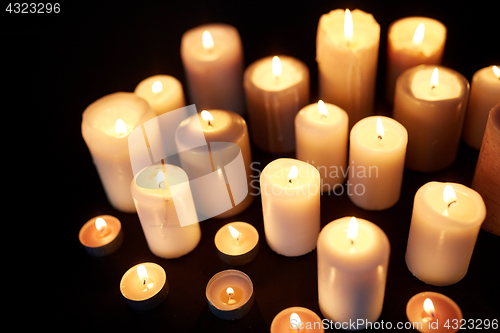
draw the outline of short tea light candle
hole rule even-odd
[[[111,254],[119,248],[123,241],[123,234],[120,221],[115,217],[108,215],[102,215],[91,219],[84,224],[80,230],[79,235],[79,240],[89,254],[93,256],[103,256]]]
[[[243,222],[234,222],[224,225],[216,234],[214,240],[218,253],[220,259],[226,263],[232,265],[244,265],[252,261],[256,256],[258,252],[258,247],[259,235],[256,229],[250,224]]]
[[[139,83],[135,89],[134,93],[140,97],[144,98],[155,112],[158,115],[186,106],[182,84],[175,77],[167,75],[155,75],[145,79]]]
[[[406,312],[408,321],[412,323],[414,328],[420,332],[424,333],[437,332],[457,332],[460,328],[463,318],[461,310],[455,302],[446,296],[439,293],[431,292],[423,292],[413,296],[407,303]]]
[[[318,315],[309,309],[302,307],[290,307],[279,312],[274,318],[271,324],[271,333],[288,333],[297,332],[320,333],[324,332],[323,323]]]

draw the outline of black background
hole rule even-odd
[[[10,311],[41,314],[38,321],[26,320],[21,324],[50,328],[126,331],[267,332],[276,313],[290,306],[304,306],[318,313],[316,251],[297,258],[282,257],[273,252],[265,242],[260,197],[244,213],[226,220],[209,220],[201,223],[202,239],[195,251],[179,259],[166,260],[154,256],[148,249],[137,215],[118,212],[108,203],[81,133],[81,114],[88,105],[102,96],[119,91],[132,91],[141,80],[155,74],[170,74],[182,81],[187,98],[187,88],[179,52],[182,33],[199,24],[222,22],[234,25],[242,37],[246,66],[259,58],[274,54],[285,54],[299,58],[307,64],[311,73],[311,102],[317,101],[317,66],[315,62],[315,42],[317,25],[320,15],[337,8],[357,8],[373,14],[381,26],[376,113],[390,113],[390,107],[383,102],[387,30],[391,22],[406,16],[428,16],[442,21],[449,30],[442,64],[460,72],[470,81],[476,70],[500,62],[498,16],[500,5],[493,2],[381,1],[250,1],[192,1],[176,2],[170,1],[105,3],[88,1],[61,5],[60,14],[15,14],[4,11],[8,2],[3,3],[1,18],[4,135],[4,164],[11,169],[4,190],[12,193],[4,204],[6,212],[16,206],[18,214],[4,222],[4,265],[15,263],[17,273],[8,275],[7,289],[15,291]],[[500,319],[500,274],[498,268],[500,238],[481,230],[467,276],[457,284],[446,287],[429,286],[413,277],[406,267],[404,257],[414,195],[419,187],[431,180],[459,182],[470,187],[478,152],[462,144],[456,162],[444,171],[426,174],[405,170],[401,200],[392,208],[379,212],[364,211],[351,203],[347,196],[324,195],[321,200],[321,226],[337,218],[352,215],[372,221],[385,231],[391,243],[391,255],[384,308],[379,322],[406,322],[405,307],[410,297],[421,291],[436,291],[451,297],[461,308],[467,320]],[[239,268],[251,277],[255,290],[255,304],[247,316],[233,323],[221,320],[210,314],[205,297],[206,282],[216,273],[230,267],[218,259],[213,240],[218,229],[229,221],[251,222],[260,233],[260,251],[254,262]],[[152,311],[138,312],[128,308],[119,292],[119,281],[127,268],[144,261],[156,262],[166,270],[171,290],[165,302]],[[87,255],[78,240],[78,231],[87,220],[99,214],[111,214],[121,219],[125,237],[123,246],[111,256],[96,259]],[[260,168],[281,155],[270,155],[254,149],[252,153]]]

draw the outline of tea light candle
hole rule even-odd
[[[253,285],[251,279],[244,273],[238,270],[225,270],[214,275],[209,281],[206,288],[206,295],[211,312],[216,316],[225,320],[235,320],[244,317],[250,310],[253,305],[254,300]]]
[[[271,324],[271,333],[285,333],[296,332],[319,333],[324,332],[323,323],[318,315],[309,309],[302,307],[291,307],[281,311],[276,315]]]
[[[144,98],[155,112],[158,115],[186,106],[182,85],[175,77],[167,75],[155,75],[145,79],[139,83],[135,89],[134,93],[140,97]]]
[[[407,69],[422,64],[432,64],[439,65],[443,55],[447,32],[446,26],[434,19],[425,17],[408,17],[397,20],[391,24],[388,31],[387,52],[386,102],[390,103],[394,103],[394,92],[396,81],[399,75]]]
[[[441,170],[449,166],[454,162],[459,146],[469,91],[469,83],[462,75],[455,71],[445,67],[426,65],[421,65],[407,70],[397,78],[394,105],[393,118],[402,124],[408,131],[408,143],[405,166],[415,171],[430,172]]]
[[[414,328],[423,333],[434,332],[457,332],[461,325],[461,321],[463,318],[461,310],[455,302],[446,296],[435,292],[423,292],[413,296],[407,303],[406,312],[408,321],[412,323]]]
[[[372,15],[363,11],[356,9],[351,12],[349,10],[337,9],[321,16],[318,26],[316,44],[316,60],[318,64],[319,84],[319,97],[324,101],[338,106],[347,112],[349,116],[349,129],[361,119],[372,114],[373,110],[380,35],[380,27]]]
[[[130,182],[133,178],[128,145],[128,137],[132,130],[156,115],[145,100],[132,93],[120,92],[102,97],[87,107],[82,116],[82,135],[88,147],[106,193],[108,199],[113,207],[124,212],[135,212],[135,208],[130,191]]]
[[[360,120],[352,129],[350,135],[350,151],[349,156],[351,169],[348,175],[348,186],[353,188],[348,193],[350,200],[359,207],[368,210],[383,210],[391,207],[399,200],[401,189],[404,168],[406,148],[408,140],[408,135],[404,126],[391,118],[379,116],[372,116]]]
[[[365,328],[366,323],[376,321],[382,312],[390,250],[389,240],[383,231],[376,225],[366,220],[352,217],[345,217],[331,222],[324,227],[319,236],[317,253],[318,259],[318,292],[320,309],[325,318],[338,322],[348,322],[363,319],[363,324],[357,325],[357,329]]]
[[[309,103],[309,70],[305,64],[299,60],[292,57],[282,55],[273,57],[267,57],[254,62],[244,71],[244,86],[252,141],[259,149],[273,153],[292,152],[295,148],[295,139],[294,118],[298,111]]]
[[[327,192],[344,184],[347,165],[348,117],[346,112],[337,106],[324,102],[320,100],[301,109],[295,118],[296,154],[297,159],[313,165],[318,169],[321,177],[321,192]]]
[[[413,275],[423,282],[437,286],[444,286],[456,283],[462,279],[466,274],[480,228],[486,216],[486,208],[482,198],[477,192],[461,184],[451,183],[430,182],[420,187],[415,196],[412,216],[405,259],[408,268]]]
[[[196,104],[198,110],[205,109],[224,109],[243,115],[244,111],[243,78],[243,49],[240,36],[236,28],[227,24],[216,23],[199,26],[191,29],[183,34],[181,42],[181,57],[185,71],[192,103]]]
[[[219,258],[226,263],[230,265],[244,265],[252,261],[256,256],[258,252],[258,246],[259,236],[257,230],[250,224],[243,222],[233,222],[225,225],[216,233],[214,241],[218,252]]]
[[[286,256],[299,256],[310,252],[316,248],[316,243],[320,228],[320,178],[318,170],[308,163],[293,159],[281,158],[271,162],[265,167],[260,176],[260,181],[264,226],[267,243],[274,252]]]
[[[463,139],[467,144],[477,150],[481,149],[481,145],[488,118],[488,114],[493,107],[500,102],[500,68],[497,66],[490,66],[477,71],[473,76],[471,83],[471,89],[469,102],[465,118],[463,133]]]
[[[165,299],[168,294],[169,288],[168,282],[164,269],[157,264],[149,262],[136,265],[129,269],[123,276],[120,282],[120,290],[128,305],[135,310],[150,310],[161,304]]]
[[[79,240],[86,250],[90,255],[99,257],[111,254],[119,248],[123,241],[123,234],[120,221],[115,217],[108,215],[102,215],[91,219],[84,224],[80,230],[79,235]]]

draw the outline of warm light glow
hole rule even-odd
[[[299,323],[301,323],[301,319],[300,316],[296,313],[292,313],[290,316],[290,322],[291,326],[289,327],[293,327],[299,329]]]
[[[420,45],[422,42],[424,37],[425,29],[425,25],[422,23],[420,23],[416,29],[413,38],[413,44],[416,45]]]
[[[351,43],[353,35],[353,24],[352,17],[351,13],[349,9],[346,9],[345,11],[344,26],[344,33],[346,41],[348,45]]]
[[[241,237],[242,234],[236,229],[234,227],[230,226],[228,226],[228,228],[232,237],[237,241],[240,241]]]
[[[146,285],[148,279],[148,275],[146,267],[144,265],[140,264],[137,268],[137,273],[139,277],[139,278],[143,285]]]
[[[454,202],[456,202],[457,199],[456,194],[452,186],[448,185],[446,185],[443,192],[443,198],[445,202],[448,207]]]
[[[272,72],[273,76],[277,78],[281,76],[282,72],[282,65],[280,60],[278,56],[274,56],[272,60]]]
[[[385,133],[382,121],[380,117],[377,117],[377,120],[376,131],[378,139],[383,139]]]
[[[319,100],[318,103],[318,110],[321,115],[325,117],[328,117],[328,113],[329,115],[327,108],[325,104],[322,100]]]
[[[228,297],[232,297],[234,296],[234,292],[233,288],[229,287],[226,289],[226,292],[228,296]]]
[[[161,183],[164,182],[165,182],[165,176],[162,170],[161,170],[157,172],[156,182],[158,187],[161,188]]]
[[[201,116],[203,120],[207,121],[210,126],[212,121],[213,121],[213,117],[210,112],[209,112],[205,110],[204,109],[201,113]]]
[[[357,219],[354,217],[352,217],[349,223],[348,229],[347,232],[347,236],[351,241],[353,243],[357,236],[358,232],[358,226]]]
[[[97,230],[101,232],[102,232],[105,228],[106,230],[107,224],[104,219],[103,219],[99,217],[95,220],[95,226]]]
[[[162,91],[162,83],[159,81],[155,81],[152,86],[152,91],[155,95],[156,94]]]
[[[428,298],[426,298],[423,305],[424,309],[425,312],[430,316],[434,318],[436,313],[435,310],[432,300]]]
[[[430,82],[431,88],[436,88],[438,84],[439,78],[438,68],[435,68],[433,71]]]
[[[289,173],[288,178],[289,182],[291,183],[293,179],[297,178],[298,174],[298,169],[294,164],[291,169]]]
[[[209,51],[213,49],[214,45],[214,42],[212,37],[210,33],[206,30],[203,33],[202,38],[202,42],[204,49]]]
[[[495,66],[492,67],[494,73],[497,77],[498,78],[500,79],[500,71],[499,67]]]
[[[124,136],[127,132],[127,128],[125,122],[121,119],[117,119],[116,123],[115,124],[115,129],[117,136],[122,137],[120,136]]]

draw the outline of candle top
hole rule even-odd
[[[121,229],[121,224],[119,220],[115,217],[108,215],[103,215],[92,218],[84,224],[80,230],[79,235],[79,239],[82,244],[87,247],[98,247],[103,246],[108,244],[116,238],[119,233]],[[101,221],[96,221],[101,218],[104,222],[103,226]]]
[[[344,110],[337,106],[329,103],[323,103],[322,106],[320,102],[316,103],[313,103],[305,107],[300,110],[296,117],[299,118],[306,118],[311,121],[317,126],[325,125],[334,124],[338,123],[348,118],[347,114]],[[326,109],[322,113],[321,110],[322,107]]]
[[[206,288],[206,296],[209,301],[216,309],[230,311],[239,308],[249,301],[253,294],[253,285],[251,279],[244,273],[238,270],[231,270],[222,271],[214,275],[209,281]],[[230,298],[234,301],[229,301],[228,287],[233,289],[233,294]]]
[[[405,49],[416,53],[420,52],[428,57],[441,49],[446,39],[447,29],[442,23],[434,19],[426,17],[406,17],[393,22],[389,28],[388,37],[393,47],[397,50]],[[415,33],[420,24],[423,24],[421,30],[423,30],[422,40],[419,42],[414,40]]]
[[[184,170],[176,166],[168,164],[163,164],[158,162],[145,168],[136,175],[135,179],[136,185],[151,194],[169,197],[176,194],[178,189],[175,185],[189,182],[188,178]]]
[[[303,75],[301,67],[297,66],[296,62],[292,61],[290,57],[282,56],[278,56],[279,60],[275,60],[273,65],[273,57],[267,57],[260,60],[252,73],[251,80],[256,86],[264,90],[273,91],[280,91],[293,86],[302,81]],[[281,66],[278,65],[278,61]]]
[[[474,75],[472,79],[472,83],[476,80],[480,79],[485,82],[487,82],[493,85],[498,87],[499,90],[500,88],[500,70],[499,66],[492,65],[481,69],[477,71]]]
[[[423,292],[413,296],[408,302],[406,308],[406,312],[408,320],[413,323],[421,323],[419,331],[422,332],[438,332],[444,329],[442,325],[449,319],[450,323],[456,319],[458,323],[463,318],[462,311],[456,303],[448,297],[442,294],[434,292]],[[429,313],[424,308],[425,299],[430,299],[434,308],[435,318],[429,318]],[[428,322],[438,320],[439,320],[439,329],[430,329]]]
[[[225,254],[235,256],[244,254],[254,249],[258,242],[259,238],[257,230],[250,224],[243,222],[232,222],[219,229],[215,236],[214,241],[218,250]],[[239,240],[238,240],[233,236],[229,228],[231,225],[238,234]]]
[[[319,177],[319,173],[317,169],[308,163],[298,160],[286,158],[279,158],[269,163],[264,169],[261,175],[261,185],[276,185],[290,189],[290,192],[284,192],[290,195],[295,192],[293,189],[299,190],[301,188],[305,186],[313,186]],[[293,175],[292,169],[296,167],[296,175]]]
[[[361,146],[371,150],[389,152],[407,144],[408,136],[406,128],[394,119],[382,116],[370,116],[359,121],[353,127],[351,131],[351,142],[358,142]]]
[[[291,307],[283,310],[276,315],[273,320],[270,328],[271,333],[290,332],[297,330],[296,332],[302,332],[304,331],[309,333],[316,332],[324,332],[324,328],[320,317],[314,312],[309,309],[302,307]]]
[[[123,276],[120,282],[120,289],[123,296],[130,300],[139,301],[148,299],[155,295],[162,289],[166,282],[166,274],[164,269],[160,265],[149,262],[136,265],[129,269]]]
[[[175,77],[167,75],[155,75],[145,79],[138,84],[135,89],[134,93],[148,101],[153,108],[158,105],[166,101],[182,92],[182,85]]]
[[[443,67],[437,67],[427,66],[416,71],[411,79],[411,90],[415,98],[432,101],[458,98],[462,93],[462,85],[458,76]],[[436,82],[431,81],[436,68],[438,68],[438,77]]]

